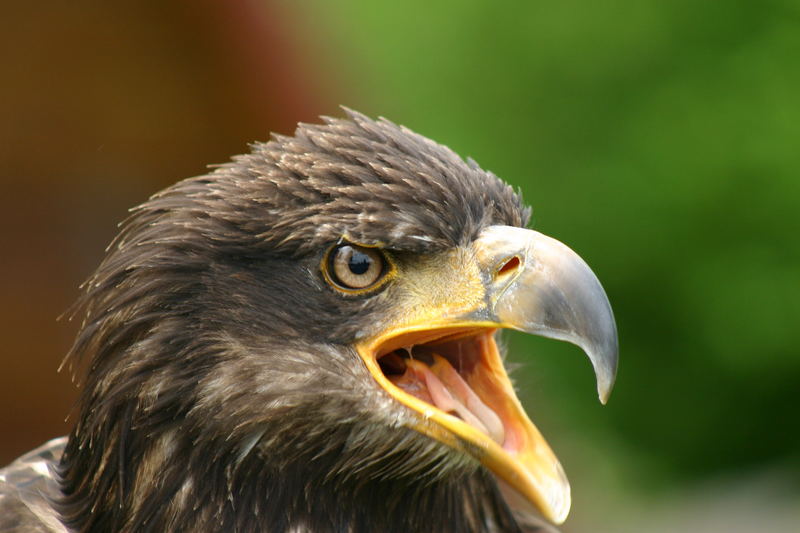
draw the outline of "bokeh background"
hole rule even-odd
[[[618,2],[358,1],[189,0],[172,2],[6,2],[0,39],[0,335],[0,464],[69,429],[66,418],[78,393],[65,373],[55,373],[77,326],[57,318],[78,295],[77,285],[90,274],[127,209],[178,179],[199,174],[273,132],[291,133],[297,121],[315,121],[320,114],[341,115],[340,104],[401,123],[470,157],[521,189],[534,210],[533,227],[566,242],[588,261],[605,285],[617,315],[622,351],[617,387],[607,407],[596,402],[591,367],[577,348],[550,341],[511,336],[522,400],[564,464],[573,484],[574,508],[564,532],[667,532],[784,533],[800,531],[800,42],[800,5],[790,0],[723,2],[624,0]]]

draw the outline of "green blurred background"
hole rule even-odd
[[[398,122],[453,148],[517,186],[534,209],[533,228],[565,241],[585,258],[605,285],[617,317],[622,351],[617,387],[607,407],[597,403],[590,366],[577,348],[550,341],[512,336],[512,355],[523,402],[563,462],[573,485],[573,511],[565,532],[795,532],[800,530],[800,111],[800,5],[792,1],[722,2],[623,0],[618,2],[360,1],[185,1],[175,2],[85,3],[7,3],[0,43],[0,176],[2,188],[0,271],[2,348],[0,372],[0,464],[69,428],[68,415],[77,393],[67,376],[54,372],[74,335],[76,325],[54,320],[78,294],[77,286],[93,269],[127,209],[173,181],[200,173],[275,131],[290,134],[296,121],[315,121],[318,114],[341,115],[340,104]]]

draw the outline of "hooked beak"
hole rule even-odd
[[[584,350],[591,362],[595,371],[599,400],[604,404],[608,401],[615,380],[618,360],[618,344],[616,326],[610,303],[598,279],[584,261],[574,252],[561,242],[535,231],[507,226],[491,226],[484,231],[474,245],[480,264],[495,265],[496,270],[489,282],[490,316],[503,326],[536,335],[571,342]]]
[[[571,502],[569,483],[556,456],[522,408],[506,372],[495,339],[496,329],[507,328],[575,343],[587,353],[595,370],[600,401],[605,404],[613,386],[617,365],[617,332],[611,308],[602,286],[584,261],[567,246],[536,231],[506,226],[488,226],[469,247],[451,251],[438,268],[401,269],[396,281],[409,287],[405,296],[397,300],[404,312],[376,334],[355,346],[374,378],[391,396],[420,415],[413,428],[477,459],[526,501],[532,503],[554,524],[565,521]]]

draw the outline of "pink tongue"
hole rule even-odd
[[[412,359],[404,360],[407,366],[406,371],[402,376],[391,376],[393,383],[407,392],[427,402],[448,413],[454,413],[464,421],[488,435],[499,444],[503,444],[505,434],[504,427],[500,419],[475,393],[446,359],[434,353],[434,364],[430,367],[420,361]]]

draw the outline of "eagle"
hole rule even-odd
[[[570,486],[557,458],[524,411],[505,368],[500,330],[511,329],[570,342],[582,348],[593,364],[600,401],[606,402],[615,378],[618,357],[616,325],[607,295],[587,264],[566,245],[526,227],[531,213],[514,189],[474,162],[402,126],[345,109],[345,118],[323,118],[320,124],[299,124],[293,136],[278,135],[202,175],[171,185],[131,211],[73,310],[81,325],[65,363],[83,376],[71,434],[49,442],[0,470],[0,532],[117,532],[456,533],[549,531],[565,519],[570,507]]]

